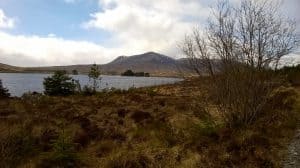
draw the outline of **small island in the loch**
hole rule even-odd
[[[150,74],[149,73],[141,72],[134,72],[131,70],[126,70],[125,72],[120,75],[124,76],[128,76],[143,77],[150,77]]]

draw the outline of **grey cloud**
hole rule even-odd
[[[296,20],[297,24],[297,30],[300,34],[300,17],[299,13],[300,7],[300,1],[298,0],[284,0],[283,3],[282,9],[283,9],[284,14],[286,14],[289,18],[294,19]]]

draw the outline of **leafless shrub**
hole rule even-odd
[[[274,88],[275,88],[281,83],[272,69],[277,69],[280,59],[294,50],[299,43],[299,39],[296,33],[296,24],[294,21],[284,18],[280,15],[279,8],[280,4],[276,1],[266,0],[259,1],[253,0],[245,0],[238,6],[234,6],[227,1],[221,2],[213,10],[212,15],[209,19],[207,28],[203,31],[199,29],[195,29],[191,35],[187,36],[182,46],[182,50],[189,60],[190,64],[199,75],[205,74],[211,76],[212,82],[211,90],[215,100],[226,121],[231,125],[240,124],[247,125],[252,123],[260,116],[262,109],[267,102],[268,97]]]

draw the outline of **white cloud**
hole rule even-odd
[[[24,36],[18,35],[13,35],[6,33],[0,31],[0,58],[1,62],[13,65],[22,66],[35,66],[54,65],[77,64],[92,63],[96,61],[98,63],[104,63],[110,61],[117,54],[110,50],[93,43],[85,41],[77,41],[65,40],[61,38],[55,37]]]
[[[49,36],[47,37],[56,37],[56,34],[51,33],[47,35]]]
[[[12,18],[7,17],[2,9],[0,9],[0,28],[13,28],[15,25],[15,20]]]
[[[183,37],[189,31],[200,22],[206,19],[209,12],[209,8],[204,6],[197,0],[154,0],[150,1],[132,0],[100,0],[99,2],[102,10],[96,13],[91,14],[91,20],[82,25],[86,28],[95,28],[104,30],[112,33],[113,35],[112,42],[119,45],[120,48],[129,48],[135,52],[155,51],[174,56],[177,48],[176,45]]]
[[[202,19],[206,17],[208,9],[203,7],[197,0],[163,0],[144,1],[136,0],[100,0],[99,2],[102,8],[99,12],[92,14],[91,20],[83,24],[87,28],[91,28],[102,29],[109,32],[113,35],[111,39],[107,43],[114,44],[114,48],[105,47],[91,42],[83,41],[74,41],[62,39],[50,33],[47,37],[14,35],[0,31],[0,56],[1,62],[14,65],[23,66],[65,65],[66,64],[83,64],[96,62],[99,63],[105,63],[110,61],[120,55],[130,55],[143,53],[149,51],[153,51],[172,56],[176,55],[177,44],[186,33]],[[71,3],[79,0],[65,0],[65,2]]]
[[[182,40],[185,34],[190,32],[193,27],[202,23],[206,20],[210,10],[209,6],[218,0],[137,0],[98,0],[101,8],[98,12],[92,13],[90,20],[82,24],[87,29],[100,29],[112,34],[111,38],[106,39],[108,44],[113,44],[114,47],[106,47],[87,41],[78,41],[66,40],[53,34],[44,37],[38,36],[32,36],[14,35],[0,31],[0,62],[20,66],[36,66],[55,65],[78,64],[86,64],[95,62],[100,63],[106,63],[112,60],[119,55],[130,55],[143,53],[149,51],[153,51],[175,57],[180,53],[177,48],[177,44]],[[10,28],[14,27],[14,20],[6,17],[0,8],[0,28],[5,27]],[[81,0],[64,0],[65,2],[70,3],[76,2]],[[234,2],[239,0],[229,0]]]

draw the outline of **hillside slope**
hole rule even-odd
[[[24,68],[13,66],[8,65],[0,63],[0,72],[21,72],[25,69]]]

